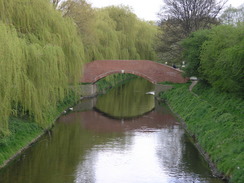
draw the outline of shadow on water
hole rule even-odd
[[[145,99],[147,102],[142,101],[144,97],[148,97],[145,93],[151,90],[149,83],[145,85],[144,80],[136,79],[133,85],[130,83],[117,91],[110,91],[118,94],[111,94],[113,99],[109,100],[102,96],[97,99],[83,100],[81,103],[74,107],[75,111],[62,116],[58,119],[56,124],[51,133],[45,135],[39,141],[17,158],[8,166],[0,171],[0,183],[116,183],[198,183],[221,183],[221,181],[213,177],[206,163],[191,142],[178,121],[172,114],[167,107],[163,107],[159,102],[155,101],[153,97],[149,99]],[[138,93],[128,100],[125,96],[134,91]],[[128,108],[122,112],[118,112],[121,106]],[[140,100],[136,98],[139,93],[143,94]],[[138,105],[145,105],[146,107],[142,110]],[[96,106],[101,112],[91,109]],[[121,99],[125,99],[130,104],[127,104]],[[123,95],[123,90],[129,92]],[[136,105],[132,104],[134,100],[138,104]],[[137,82],[141,83],[142,90]],[[135,88],[131,89],[126,88],[130,86]],[[148,101],[150,107],[146,106]],[[145,88],[148,84],[149,88]]]

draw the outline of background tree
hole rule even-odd
[[[165,5],[159,15],[161,19],[159,24],[163,34],[159,35],[160,41],[158,45],[158,51],[160,56],[162,60],[180,63],[181,59],[181,50],[180,41],[190,35],[190,33],[200,29],[204,29],[209,28],[213,25],[218,24],[217,17],[224,5],[225,1],[205,0],[198,1],[194,0],[164,0]]]
[[[208,36],[208,40],[204,42],[201,53],[201,63],[200,68],[201,76],[213,87],[225,92],[230,92],[242,95],[243,98],[244,84],[244,75],[243,77],[244,69],[244,23],[237,26],[227,25],[218,26],[213,28]]]
[[[51,2],[55,8],[57,8],[61,2],[63,0],[51,0]]]
[[[84,0],[68,0],[66,1],[65,1],[61,4],[59,9],[62,11],[64,17],[68,17],[72,18],[77,26],[78,29],[85,44],[89,44],[93,36],[95,27],[95,10],[90,6],[92,5],[88,3]]]
[[[111,6],[103,8],[97,9],[93,9],[90,4],[83,0],[67,0],[61,4],[60,9],[62,12],[64,17],[69,17],[73,19],[78,29],[83,40],[85,52],[85,60],[88,61],[108,59],[145,59],[156,60],[156,53],[154,47],[155,39],[157,32],[157,27],[151,23],[140,20],[136,16],[129,7],[125,6]]]
[[[208,36],[210,32],[211,31],[206,29],[204,30],[200,30],[193,33],[187,38],[182,41],[183,53],[183,58],[186,63],[185,74],[186,76],[190,77],[192,76],[201,77],[200,72],[199,74],[199,69],[201,61],[201,59],[200,55],[202,50],[202,46],[205,41],[208,40]]]
[[[225,24],[230,24],[235,25],[239,23],[244,22],[244,4],[240,6],[237,8],[233,8],[235,7],[230,6],[224,11],[220,18],[222,23]]]

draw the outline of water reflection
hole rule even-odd
[[[215,183],[220,183],[221,181],[213,177],[205,162],[185,134],[183,129],[169,110],[157,102],[155,104],[155,109],[139,117],[118,119],[116,118],[110,118],[99,111],[89,110],[87,106],[92,106],[97,102],[92,99],[93,101],[85,100],[75,107],[76,111],[60,117],[57,122],[51,133],[44,136],[40,140],[8,166],[0,171],[0,182],[3,183],[92,183],[184,183],[188,182]]]
[[[145,94],[148,92],[154,90],[154,85],[148,81],[144,79],[140,78],[136,78],[128,83],[113,89],[109,91],[107,95],[103,95],[99,96],[96,105],[96,109],[107,114],[109,116],[117,118],[129,118],[137,116],[144,114],[149,111],[150,111],[154,108],[155,104],[154,100],[154,96]]]

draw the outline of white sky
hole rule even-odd
[[[100,8],[112,5],[125,5],[131,7],[134,13],[140,18],[146,20],[157,20],[159,19],[157,15],[157,14],[160,10],[163,4],[163,0],[87,0],[87,2],[92,4],[92,7]],[[244,2],[241,0],[228,0],[227,5],[226,3],[227,6],[231,4],[233,7],[237,7],[241,5]]]

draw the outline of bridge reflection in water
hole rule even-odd
[[[86,129],[88,129],[97,132],[122,132],[130,130],[139,129],[147,129],[150,131],[151,128],[157,129],[158,128],[159,129],[179,124],[171,114],[167,113],[163,114],[158,112],[159,111],[152,111],[148,113],[136,118],[126,119],[117,119],[109,118],[103,114],[99,112],[95,111],[88,111],[84,112],[71,113],[71,114],[64,116],[62,116],[58,121],[61,123],[77,123],[77,119],[79,119],[79,121],[80,125]]]
[[[173,182],[182,183],[190,182],[213,183],[221,183],[222,181],[213,177],[206,163],[193,145],[176,119],[168,109],[155,101],[153,97],[144,94],[152,89],[145,87],[142,80],[142,85],[136,84],[130,85],[137,94],[131,94],[132,90],[122,91],[122,89],[116,90],[117,97],[112,97],[112,89],[106,102],[102,95],[97,101],[95,98],[83,101],[73,108],[75,110],[60,117],[55,126],[50,133],[44,136],[34,145],[14,161],[11,165],[0,171],[0,183],[97,183],[169,183]],[[128,108],[121,112],[114,112],[112,109],[120,110],[119,105]],[[92,110],[94,107],[99,108],[100,112]],[[146,107],[143,111],[138,105]],[[149,107],[145,106],[147,102],[149,103]],[[129,100],[123,95],[128,95]],[[124,100],[130,103],[126,105]],[[135,117],[136,111],[139,116]],[[130,98],[130,94],[135,96]],[[135,107],[133,102],[137,103]]]

